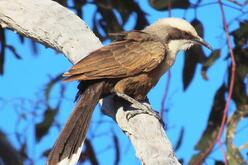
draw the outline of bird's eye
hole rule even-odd
[[[168,42],[170,40],[183,40],[181,39],[187,40],[191,40],[195,38],[190,32],[180,30],[176,28],[172,29],[170,29],[170,32],[167,37]]]
[[[195,38],[191,33],[187,32],[183,32],[183,38],[187,40],[191,40]]]

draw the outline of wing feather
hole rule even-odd
[[[164,44],[148,34],[143,32],[133,31],[128,37],[129,33],[124,33],[128,36],[126,38],[124,37],[122,41],[116,41],[107,46],[101,48],[93,52],[89,55],[80,61],[75,65],[67,72],[63,75],[66,77],[65,81],[80,80],[90,80],[106,78],[120,78],[135,75],[139,73],[151,71],[153,69],[163,60],[166,53]],[[136,37],[139,40],[135,40]],[[140,39],[143,37],[143,40]]]

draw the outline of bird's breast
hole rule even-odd
[[[175,58],[175,56],[169,55],[167,55],[165,59],[154,69],[152,71],[143,73],[133,76],[122,79],[116,83],[115,87],[114,87],[116,92],[123,93],[124,93],[134,98],[135,99],[140,101],[145,99],[147,94],[150,90],[150,89],[156,85],[160,78],[168,69],[174,62]]]
[[[157,68],[155,69],[154,70],[152,74],[158,78],[156,79],[160,79],[161,76],[174,64],[175,60],[176,54],[172,52],[169,52],[163,61],[159,64]]]

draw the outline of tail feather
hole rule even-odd
[[[82,149],[82,145],[85,139],[89,124],[93,111],[96,105],[102,94],[103,90],[104,82],[99,82],[89,86],[83,93],[80,97],[72,113],[63,129],[60,134],[57,140],[50,153],[47,161],[47,165],[64,164],[70,165],[71,164],[76,164],[76,163],[79,158]]]

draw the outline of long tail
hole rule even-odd
[[[103,92],[104,88],[105,82],[99,82],[89,86],[82,94],[79,99],[72,113],[63,129],[60,134],[57,140],[50,153],[47,161],[47,165],[65,164],[67,165],[76,164],[79,158],[86,135],[88,128],[89,123],[94,109]]]

